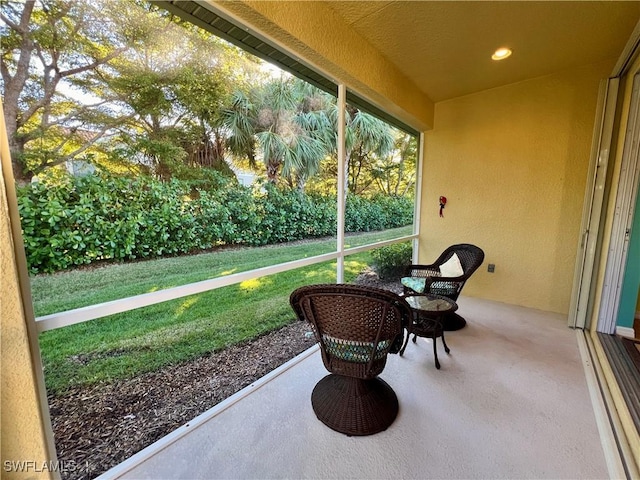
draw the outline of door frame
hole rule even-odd
[[[581,236],[576,257],[576,265],[568,319],[568,325],[573,328],[588,329],[594,303],[595,279],[595,267],[597,263],[602,241],[600,233],[604,218],[603,209],[606,199],[607,187],[607,175],[613,138],[618,100],[619,78],[610,78],[601,82],[596,113],[596,121],[591,151],[591,157],[582,216],[581,231]]]
[[[640,71],[633,76],[633,85],[629,108],[628,120],[625,135],[618,186],[616,194],[615,207],[611,232],[600,305],[597,323],[597,332],[609,334],[615,334],[623,282],[626,268],[630,237],[633,221],[640,174]]]

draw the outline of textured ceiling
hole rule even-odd
[[[327,1],[328,5],[365,39],[393,63],[434,101],[440,101],[582,65],[599,62],[608,59],[617,60],[640,17],[640,1],[577,1],[571,2],[549,1],[486,1]],[[491,61],[490,56],[498,47],[507,46],[513,50],[512,57],[499,62]]]

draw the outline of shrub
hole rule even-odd
[[[370,199],[351,194],[348,194],[345,209],[345,231],[352,232],[373,231],[382,229],[399,227],[411,224],[413,220],[413,202],[410,198],[378,195]]]
[[[382,221],[385,226],[382,228],[395,228],[411,224],[413,220],[413,200],[407,197],[399,197],[393,196],[377,195],[371,201],[376,205],[383,216]]]
[[[39,182],[18,189],[18,200],[28,264],[32,273],[49,273],[97,261],[123,261],[189,253],[223,244],[241,244],[253,246],[317,237],[335,235],[337,220],[335,196],[308,195],[296,190],[283,190],[267,184],[260,192],[232,182],[224,182],[218,175],[210,175],[203,180],[171,180],[165,183],[143,175],[133,179],[105,174],[96,174],[83,177],[64,177],[53,182]],[[412,221],[412,204],[408,199],[382,196],[370,199],[349,195],[346,206],[346,232],[370,231],[407,225]]]
[[[373,251],[372,254],[374,261],[374,267],[381,279],[396,279],[401,277],[406,266],[410,265],[412,261],[412,246],[411,242],[404,242],[382,247]]]

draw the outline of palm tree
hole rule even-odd
[[[345,173],[345,197],[348,192],[355,194],[361,193],[374,179],[370,178],[364,186],[360,182],[363,172],[371,170],[372,163],[375,159],[387,156],[394,148],[395,139],[392,128],[385,122],[362,111],[348,104],[347,109],[346,144]]]
[[[317,172],[321,159],[325,157],[331,148],[327,134],[331,126],[322,109],[324,103],[311,101],[312,91],[300,80],[283,74],[279,79],[272,80],[246,93],[240,92],[235,93],[230,107],[223,112],[223,122],[229,133],[227,144],[233,153],[248,158],[252,165],[256,165],[256,158],[261,157],[266,169],[268,181],[274,184],[283,176],[290,185],[303,189],[307,179]]]
[[[416,172],[417,152],[417,138],[410,134],[398,130],[395,134],[395,144],[391,155],[383,157],[379,157],[376,162],[372,167],[371,174],[375,181],[378,190],[388,196],[405,196],[414,186]]]
[[[260,156],[264,163],[269,181],[275,184],[281,177],[285,178],[289,185],[303,190],[307,181],[318,172],[321,160],[331,155],[337,162],[337,104],[334,97],[303,81],[289,76],[282,76],[246,93],[236,92],[230,107],[223,114],[223,121],[230,134],[226,143],[234,154],[249,159],[251,165],[256,165],[256,157]],[[372,169],[372,162],[387,155],[393,150],[395,139],[392,128],[385,122],[354,107],[348,105],[346,120],[345,196],[348,192],[357,194],[362,192],[375,180],[364,173]]]

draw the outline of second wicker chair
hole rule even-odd
[[[456,301],[466,282],[482,263],[485,255],[482,249],[472,244],[458,244],[448,247],[431,265],[413,265],[406,267],[405,276],[402,281],[405,294],[418,294],[427,293],[444,296]],[[466,320],[455,312],[444,317],[443,324],[445,330],[457,330],[463,328],[466,324]],[[454,260],[459,271],[455,273],[455,269],[443,269],[444,265],[451,262]],[[447,273],[453,271],[454,273]]]

